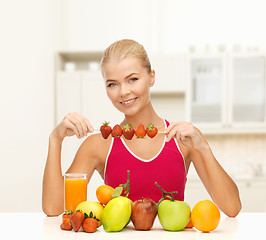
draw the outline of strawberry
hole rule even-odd
[[[71,224],[75,232],[79,232],[78,231],[80,228],[83,222],[84,218],[84,214],[80,211],[76,210],[78,211],[76,211],[72,214],[70,218]]]
[[[120,126],[120,124],[119,126],[118,124],[114,126],[112,130],[112,137],[121,137],[122,135],[122,130]]]
[[[110,134],[111,134],[112,130],[112,129],[109,125],[110,122],[105,121],[100,128],[101,133],[104,139],[107,139]]]
[[[71,214],[72,214],[71,210],[68,210],[67,212],[66,210],[62,216],[62,220],[64,220],[66,218],[70,218]]]
[[[95,216],[94,217],[92,212],[90,212],[89,216],[84,221],[82,225],[83,230],[89,233],[91,233],[95,232],[98,226],[98,224],[99,218],[98,220]]]
[[[62,225],[61,223],[60,227],[62,230],[66,230],[71,231],[72,230],[72,226],[70,221],[70,217],[65,217],[63,220]]]
[[[154,128],[154,124],[151,124],[147,126],[146,131],[147,135],[151,138],[156,137],[154,136],[158,133],[158,129],[155,127]]]
[[[140,124],[135,132],[135,134],[137,137],[138,138],[144,138],[146,134],[146,132],[143,124]]]
[[[126,124],[123,128],[122,130],[123,132],[124,137],[128,140],[131,140],[133,137],[135,133],[135,131],[132,127],[131,124]]]

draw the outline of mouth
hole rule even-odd
[[[129,106],[133,105],[137,98],[138,97],[124,101],[120,102],[123,106]]]

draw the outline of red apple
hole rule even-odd
[[[152,199],[148,198],[143,198],[134,202],[133,201],[132,208],[131,219],[136,230],[149,230],[152,228],[155,218],[157,214],[157,208],[156,204]]]

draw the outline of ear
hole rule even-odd
[[[155,73],[154,69],[152,69],[150,74],[151,76],[150,83],[150,87],[152,87],[154,85],[155,81]]]

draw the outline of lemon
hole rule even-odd
[[[98,202],[90,201],[83,201],[77,206],[76,210],[79,210],[88,215],[89,215],[91,211],[95,217],[100,220],[99,222],[98,220],[98,227],[101,226],[101,221],[103,211],[104,207]]]
[[[112,199],[108,202],[103,211],[102,216],[102,221],[103,227],[106,232],[114,232],[121,231],[128,223],[130,219],[131,213],[131,200],[125,197],[120,196]]]

